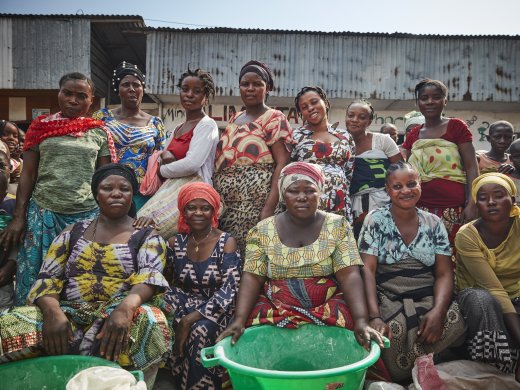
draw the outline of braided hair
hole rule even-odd
[[[404,170],[414,172],[418,175],[417,171],[416,170],[412,165],[407,162],[402,161],[398,161],[398,162],[390,164],[386,170],[385,180],[388,184],[389,177],[397,171]]]
[[[215,96],[216,89],[213,78],[210,73],[203,70],[199,68],[192,70],[188,67],[187,71],[183,73],[179,79],[177,86],[180,89],[185,78],[190,77],[197,77],[203,82],[204,86],[204,92],[205,96],[209,101],[209,98]]]
[[[304,86],[298,93],[295,98],[294,102],[296,110],[299,116],[301,117],[301,111],[299,105],[299,100],[305,93],[310,92],[316,92],[324,102],[326,107],[326,111],[327,115],[330,109],[330,101],[329,101],[325,92],[321,87],[317,86]]]

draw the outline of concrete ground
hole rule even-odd
[[[174,385],[172,376],[170,371],[169,370],[162,368],[164,369],[159,369],[155,382],[153,389],[154,390],[177,390],[175,386]]]

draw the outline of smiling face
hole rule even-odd
[[[103,179],[99,184],[96,199],[99,205],[100,213],[111,218],[119,218],[128,214],[132,204],[132,200],[133,192],[131,183],[123,177],[118,175],[111,175]]]
[[[513,202],[512,198],[504,187],[498,184],[492,183],[484,185],[477,191],[476,204],[479,212],[479,216],[485,221],[492,222],[496,222],[503,221],[509,218]]]
[[[352,135],[356,135],[361,134],[366,132],[372,121],[370,108],[366,105],[362,103],[353,103],[348,107],[346,115],[346,125],[347,129]]]
[[[439,87],[431,85],[425,85],[422,89],[418,91],[417,103],[419,110],[425,118],[434,118],[442,116],[442,114],[447,103],[447,98]]]
[[[63,116],[66,118],[74,118],[81,117],[86,115],[93,101],[92,89],[86,80],[72,79],[66,80],[60,88],[58,96],[58,103]]]
[[[417,172],[406,168],[404,169],[400,169],[393,172],[387,177],[386,186],[386,190],[391,200],[392,206],[404,209],[409,209],[414,207],[419,200],[422,192],[421,189],[419,176]]]
[[[298,102],[298,106],[302,116],[303,121],[311,125],[315,126],[327,121],[327,107],[325,102],[317,92],[313,91],[309,91],[300,96]]]
[[[203,199],[194,199],[186,204],[184,210],[184,214],[185,220],[190,229],[191,232],[205,232],[209,230],[211,226],[214,210],[210,203]]]
[[[11,122],[6,122],[2,135],[0,137],[1,140],[6,143],[8,147],[11,154],[17,152],[19,145],[19,135],[17,127]]]
[[[257,74],[252,72],[248,72],[243,75],[240,81],[240,94],[243,102],[246,107],[251,107],[265,104],[264,103],[269,90],[265,81]]]
[[[305,180],[298,180],[287,187],[283,197],[288,213],[295,218],[306,219],[314,216],[317,210],[320,196],[319,190],[317,186],[309,181]]]
[[[181,104],[186,111],[200,111],[207,101],[204,88],[204,83],[199,77],[189,76],[184,78],[180,87],[180,96]]]

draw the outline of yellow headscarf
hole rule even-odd
[[[513,181],[507,176],[503,174],[495,172],[489,172],[491,173],[486,173],[479,176],[472,182],[472,186],[471,193],[473,201],[476,202],[478,190],[483,186],[487,184],[497,184],[505,188],[508,193],[511,197],[516,197],[517,193],[516,187]],[[520,207],[513,203],[510,214],[511,217],[516,217],[520,216]]]

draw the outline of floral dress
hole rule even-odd
[[[313,132],[303,127],[293,131],[294,146],[291,156],[292,160],[318,164],[323,168],[325,175],[325,183],[320,202],[320,209],[340,215],[346,216],[349,221],[352,222],[352,214],[349,190],[353,172],[355,149],[355,145],[352,136],[344,129],[335,128],[329,125],[328,132],[339,139],[333,143],[325,143],[311,138]]]
[[[223,369],[215,368],[207,369],[202,366],[200,352],[202,348],[214,345],[217,337],[230,323],[235,305],[235,296],[237,292],[240,279],[240,257],[238,253],[224,253],[224,246],[230,236],[228,233],[222,233],[213,250],[211,255],[207,260],[194,262],[188,258],[186,254],[188,241],[191,236],[187,234],[177,234],[174,246],[173,278],[172,289],[167,295],[165,299],[175,312],[174,317],[174,322],[179,323],[182,317],[195,311],[199,311],[203,318],[193,324],[185,345],[182,356],[172,356],[170,361],[176,387],[180,389],[204,389],[208,388],[217,389],[221,388]]]

